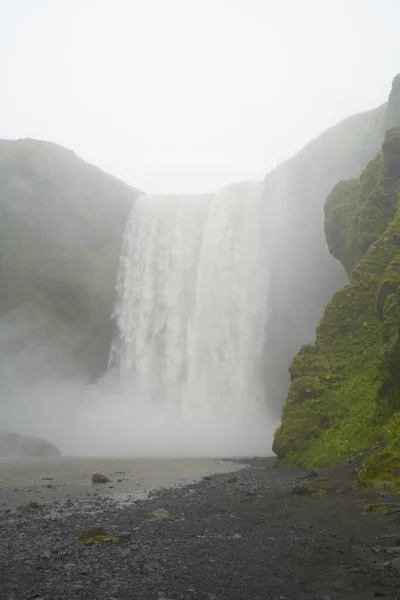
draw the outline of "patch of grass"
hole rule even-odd
[[[370,504],[366,507],[368,512],[372,512],[378,514],[390,514],[391,512],[390,508],[386,505],[372,504]]]

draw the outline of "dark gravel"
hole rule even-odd
[[[400,600],[400,512],[396,512],[398,496],[381,496],[379,491],[358,493],[354,486],[353,466],[347,465],[322,471],[307,478],[307,473],[299,470],[275,468],[273,459],[255,459],[248,461],[250,467],[237,473],[209,477],[194,485],[159,491],[150,498],[120,507],[108,499],[67,501],[24,511],[0,513],[0,600],[23,600],[33,598],[47,600],[103,599],[126,600],[196,599],[219,600],[328,600],[385,598],[391,600]],[[83,531],[95,526],[104,527],[109,533],[120,534],[120,541],[78,547],[73,544]],[[392,514],[378,515],[366,510],[368,503],[390,503]],[[170,518],[152,520],[148,517],[158,508],[169,512]]]

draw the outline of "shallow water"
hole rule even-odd
[[[30,458],[0,459],[0,505],[4,508],[14,508],[19,505],[34,501],[45,503],[70,499],[106,497],[121,502],[145,497],[149,492],[160,488],[193,483],[205,476],[217,473],[224,473],[238,470],[239,465],[230,461],[207,459],[160,459],[102,458],[58,457],[56,458]],[[93,485],[91,479],[93,473],[102,473],[110,479],[110,483]]]

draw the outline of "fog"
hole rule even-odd
[[[0,0],[0,78],[2,85],[0,137],[31,137],[53,141],[73,149],[79,156],[149,193],[213,191],[223,184],[241,180],[262,179],[266,172],[301,148],[308,140],[347,116],[384,103],[393,75],[398,71],[400,4],[395,0],[319,0],[284,0],[277,2],[270,0],[84,0]]]
[[[25,435],[35,435],[56,445],[64,455],[81,456],[121,456],[166,458],[187,457],[225,457],[272,454],[271,449],[273,430],[276,425],[270,421],[265,409],[249,414],[247,410],[241,412],[215,411],[211,414],[203,414],[194,409],[185,413],[177,407],[156,403],[116,391],[105,391],[95,387],[89,389],[77,382],[53,381],[24,387],[19,381],[7,395],[7,401],[0,406],[0,417],[2,428]]]

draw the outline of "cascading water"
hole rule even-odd
[[[211,195],[142,196],[135,202],[126,227],[119,270],[115,314],[119,335],[110,355],[110,364],[117,368],[123,393],[135,407],[135,432],[157,441],[159,451],[170,453],[233,455],[268,452],[270,447],[271,425],[264,398],[262,353],[266,314],[266,278],[260,213],[262,192],[262,182],[247,182],[229,186]]]

